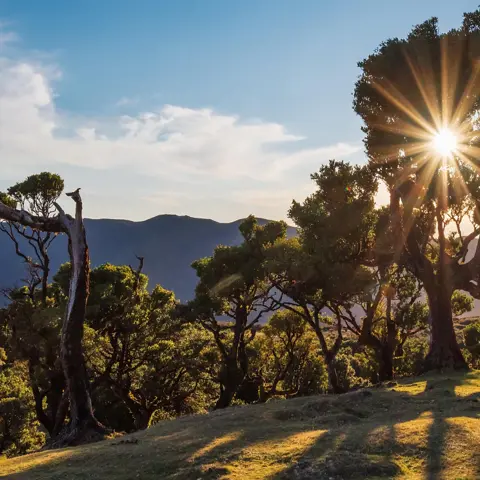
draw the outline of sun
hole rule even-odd
[[[452,157],[456,151],[458,142],[457,137],[453,131],[447,128],[445,128],[440,130],[434,135],[432,143],[433,148],[441,157],[448,158]]]

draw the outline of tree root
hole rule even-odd
[[[48,441],[44,449],[55,449],[84,444],[93,443],[107,439],[112,435],[113,431],[105,427],[98,422],[92,422],[94,421],[73,427],[68,425],[56,436]]]

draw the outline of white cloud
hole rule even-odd
[[[6,22],[0,21],[0,50],[12,43],[17,42],[19,39],[18,35],[15,32],[8,30],[9,24]]]
[[[294,199],[298,201],[302,201],[308,196],[314,192],[315,187],[312,181],[311,183],[296,185],[293,188],[288,185],[272,190],[263,188],[251,189],[243,189],[233,191],[231,196],[232,200],[240,204],[251,205],[255,205],[260,204],[265,207],[274,208],[283,207],[282,211],[286,212]]]
[[[288,195],[288,203],[302,185],[296,185],[292,176],[299,168],[310,172],[316,170],[320,163],[332,158],[343,158],[360,150],[361,146],[342,143],[314,148],[302,146],[302,137],[288,132],[284,126],[273,122],[245,121],[237,116],[218,112],[211,108],[195,109],[172,105],[167,105],[155,110],[105,119],[99,118],[79,118],[59,112],[55,104],[56,98],[53,86],[61,77],[59,70],[38,62],[18,60],[4,56],[0,61],[0,152],[3,179],[48,168],[73,168],[111,176],[120,171],[131,171],[131,178],[141,175],[183,185],[183,191],[161,194],[161,201],[154,190],[136,198],[137,201],[147,198],[151,204],[154,198],[179,209],[202,191],[203,198],[222,181],[235,186],[222,194],[232,196],[231,201],[237,204],[263,205],[272,209],[280,198],[282,206]],[[257,192],[245,191],[250,180],[262,186]],[[124,97],[116,105],[133,105],[134,99]],[[280,185],[288,185],[289,190],[283,196]],[[197,190],[190,188],[195,182],[199,185]]]
[[[115,104],[116,107],[131,106],[138,104],[140,98],[136,97],[132,97],[122,96]]]
[[[251,177],[278,179],[282,173],[305,163],[320,162],[336,156],[345,156],[357,151],[360,147],[343,144],[317,148],[303,149],[287,152],[283,146],[303,140],[298,136],[288,133],[282,125],[266,122],[251,123],[242,121],[236,116],[217,113],[211,109],[193,109],[165,104],[161,109],[132,116],[128,115],[101,122],[97,119],[91,119],[92,127],[87,120],[71,129],[67,135],[57,133],[72,124],[72,119],[63,118],[56,110],[51,81],[46,70],[36,65],[0,58],[0,150],[3,158],[11,158],[14,163],[40,164],[46,161],[72,164],[92,168],[111,168],[130,166],[143,173],[162,176],[180,174],[203,175],[213,175],[219,178]]]
[[[0,49],[8,44],[15,42],[18,40],[18,36],[13,32],[4,32],[0,30]]]

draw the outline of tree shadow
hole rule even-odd
[[[334,478],[339,479],[376,478],[393,478],[405,472],[398,458],[408,458],[416,472],[422,471],[425,480],[442,479],[452,452],[447,451],[453,420],[466,417],[479,419],[480,393],[478,387],[470,394],[457,395],[456,389],[468,381],[468,375],[432,376],[403,381],[401,386],[368,389],[337,396],[314,396],[227,409],[206,415],[163,422],[154,428],[128,436],[138,438],[137,444],[119,444],[118,439],[64,451],[45,452],[45,462],[38,461],[43,457],[24,457],[22,473],[4,474],[0,462],[0,478],[16,479],[116,479],[155,478],[182,480],[196,479],[209,480],[231,478],[241,470],[245,477],[265,478],[270,480]],[[470,457],[470,467],[475,460],[473,477],[462,478],[480,478],[480,457]],[[89,473],[84,472],[88,463]]]
[[[400,455],[408,456],[408,452],[416,452],[418,463],[424,463],[424,479],[429,480],[438,480],[442,478],[447,467],[447,442],[451,427],[448,420],[457,417],[468,417],[479,419],[480,408],[478,404],[480,397],[480,391],[468,395],[458,396],[455,390],[468,379],[468,374],[454,374],[448,378],[431,376],[426,379],[424,390],[413,396],[392,388],[383,392],[383,398],[391,407],[391,415],[373,413],[366,421],[346,427],[333,428],[328,435],[332,437],[344,435],[343,440],[336,445],[326,449],[324,445],[313,444],[289,468],[270,477],[269,480],[329,478],[355,479],[366,478],[392,478],[403,473],[395,459]],[[404,438],[398,440],[398,426],[423,418],[428,422],[426,446],[422,447],[414,437],[410,442]],[[471,444],[465,448],[470,449],[474,472],[463,478],[480,478],[480,453],[473,450],[477,445]],[[345,411],[357,409],[360,403],[353,398],[346,401]],[[338,400],[356,396],[356,392],[339,396]],[[386,405],[379,402],[375,407],[382,411]],[[375,435],[379,435],[379,442],[375,442]],[[365,406],[369,406],[368,397]],[[421,378],[411,382],[418,382]]]

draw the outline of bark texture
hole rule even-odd
[[[67,195],[71,197],[75,203],[75,217],[66,214],[58,204],[54,204],[59,212],[57,217],[51,218],[32,216],[27,212],[14,209],[0,203],[0,218],[7,221],[16,222],[33,229],[67,234],[69,254],[72,270],[69,289],[69,297],[61,334],[61,360],[68,393],[70,422],[65,426],[55,425],[56,435],[51,442],[51,446],[58,447],[77,444],[102,438],[107,431],[96,419],[94,415],[90,395],[82,344],[86,305],[89,292],[89,280],[90,272],[88,248],[83,220],[82,202],[79,190]]]
[[[430,349],[425,362],[425,370],[464,369],[469,368],[459,348],[455,335],[451,305],[451,297],[455,290],[465,290],[476,298],[480,298],[479,284],[480,276],[480,249],[478,244],[472,260],[465,264],[464,260],[470,243],[480,234],[477,230],[463,239],[463,247],[458,255],[452,255],[447,252],[445,234],[445,225],[441,202],[437,202],[435,218],[438,234],[438,261],[436,265],[425,255],[423,245],[425,241],[420,231],[414,221],[413,204],[411,193],[415,187],[405,182],[391,204],[395,219],[401,217],[399,202],[401,197],[404,206],[402,226],[398,227],[400,231],[396,236],[404,249],[402,253],[407,264],[423,285],[427,294],[431,318],[431,329],[432,333]]]

